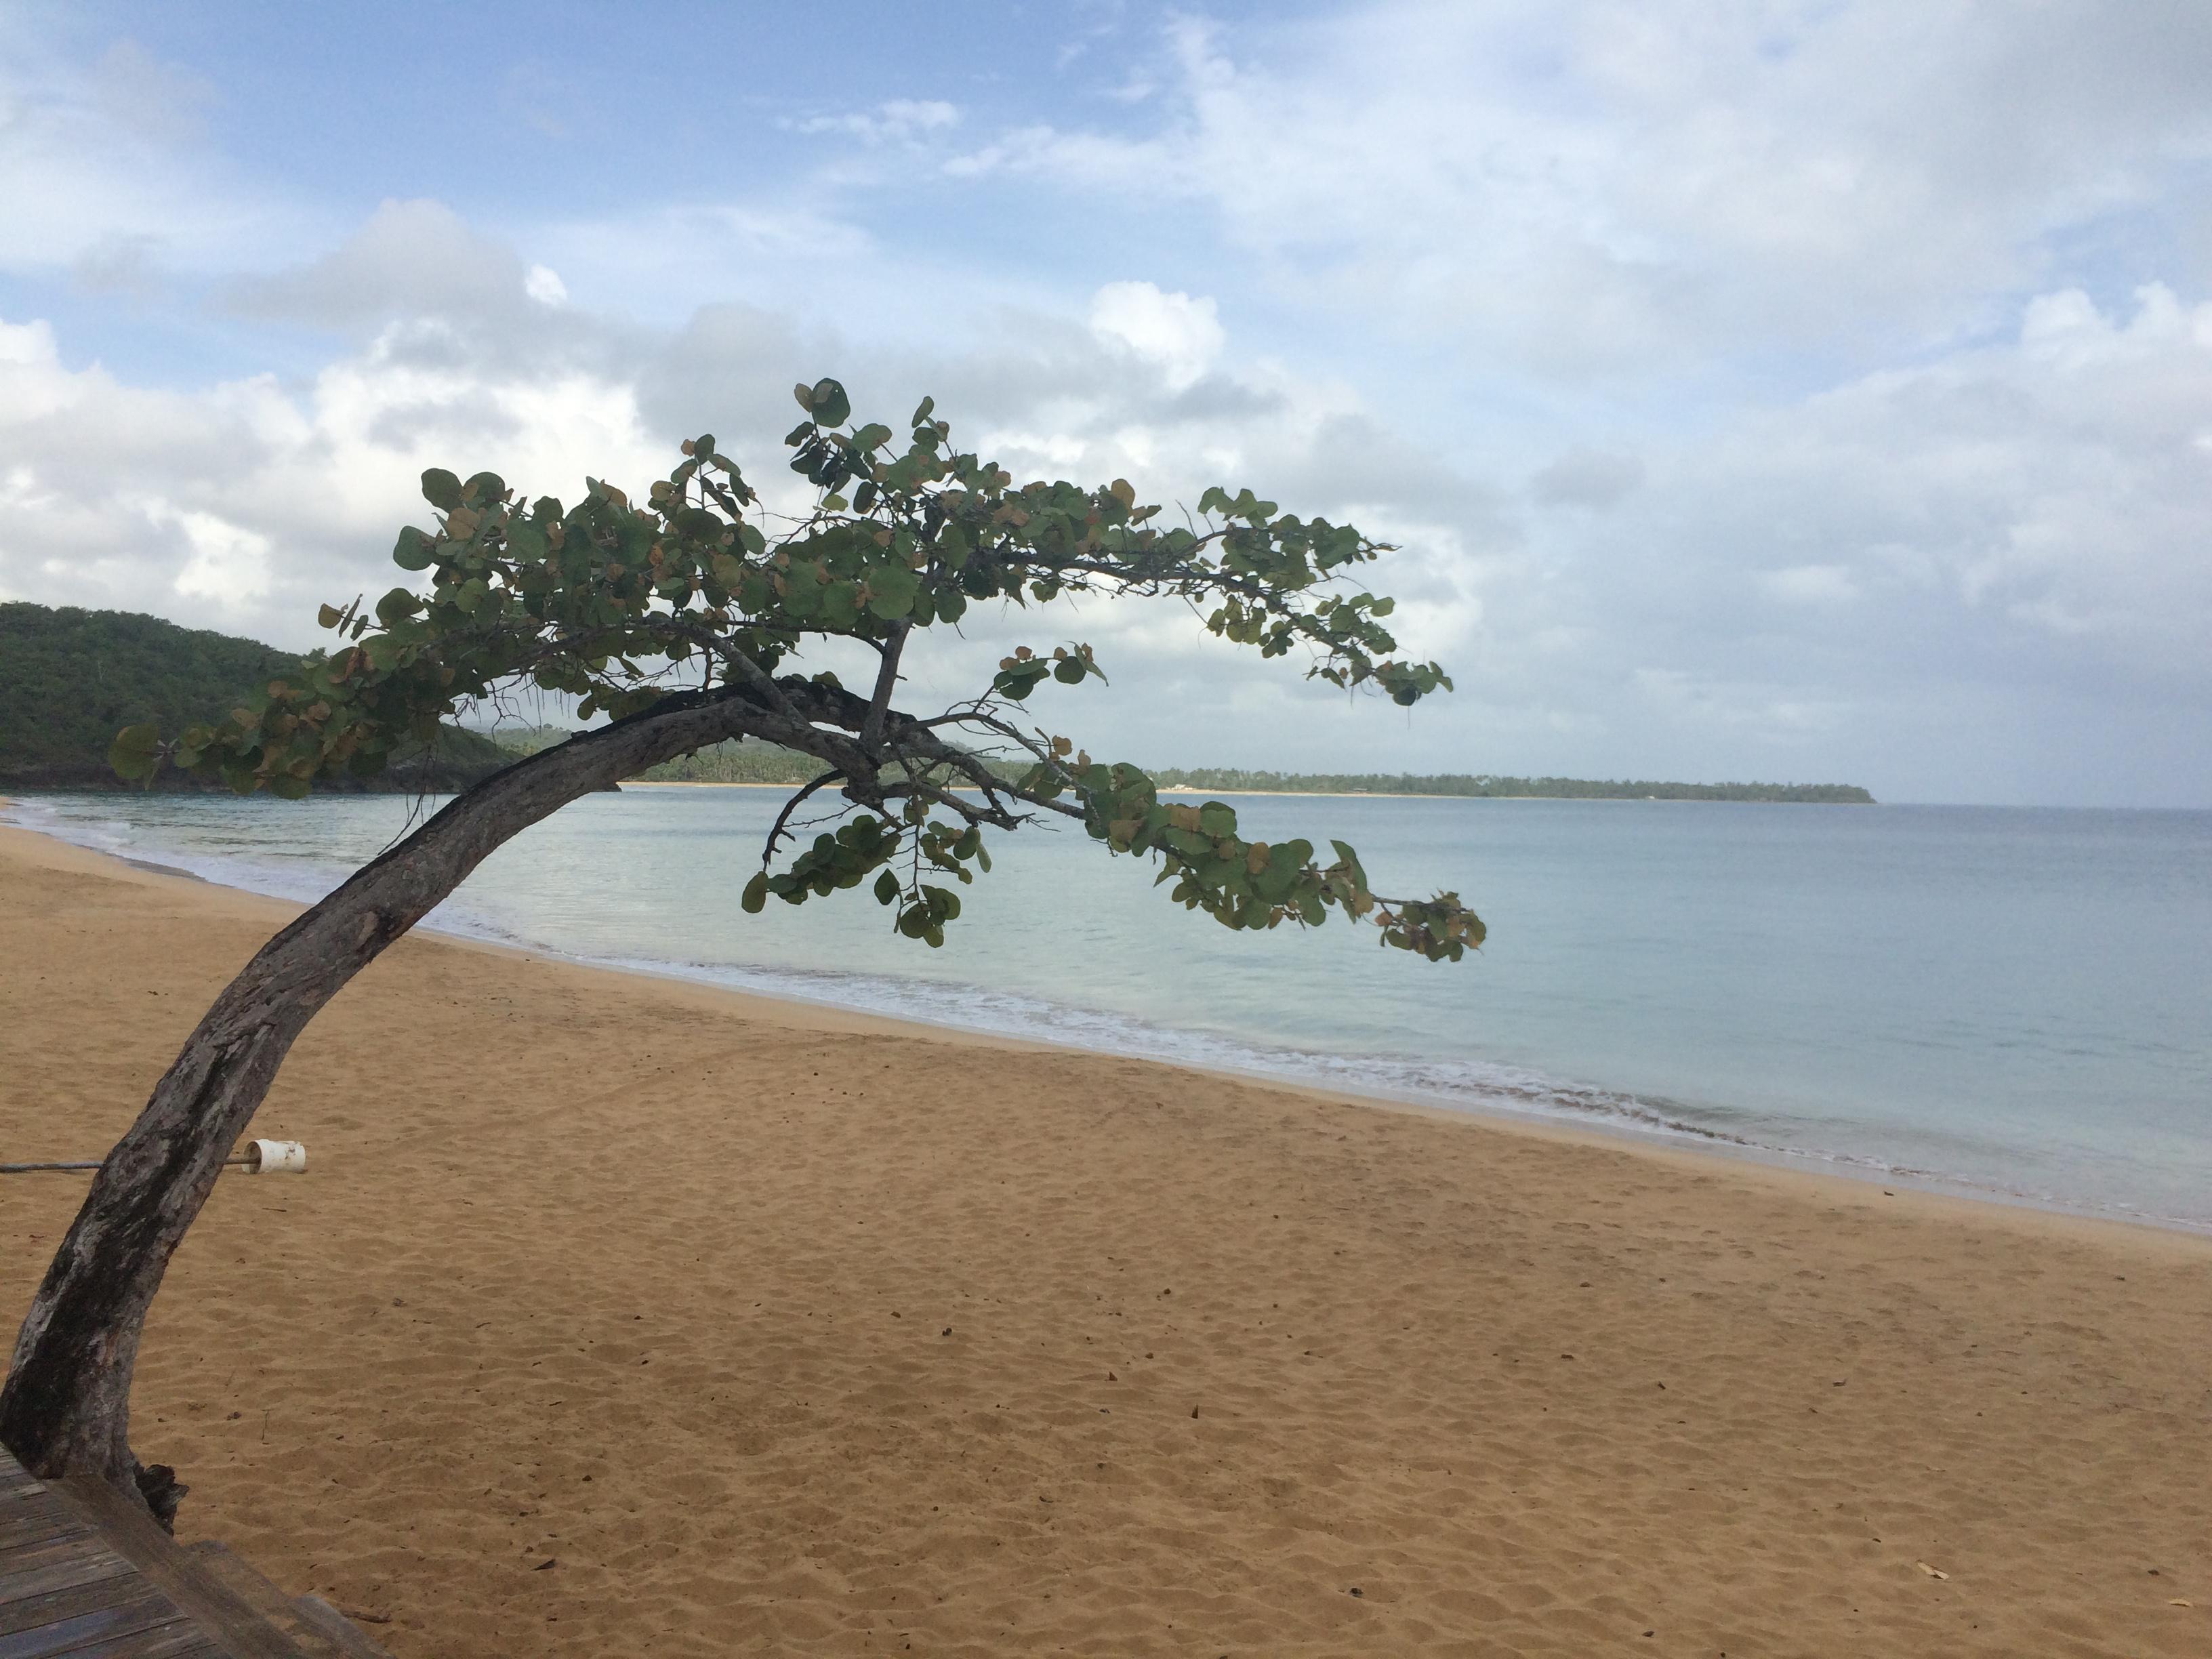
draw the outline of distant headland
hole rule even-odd
[[[1871,805],[1875,799],[1863,787],[1841,784],[1722,783],[1708,784],[1645,781],[1603,781],[1481,774],[1310,774],[1229,769],[1165,769],[1152,771],[1162,789],[1226,793],[1364,794],[1459,798],[1712,801]],[[811,759],[769,744],[751,743],[720,744],[652,769],[640,781],[795,786],[806,782],[821,769]],[[532,749],[567,735],[556,727],[495,733],[500,741]]]
[[[1553,776],[1534,777],[1490,774],[1389,775],[1290,774],[1227,769],[1164,769],[1152,775],[1164,789],[1262,793],[1374,794],[1467,798],[1711,801],[1872,805],[1875,799],[1865,788],[1846,784],[1721,783],[1709,784],[1652,781],[1595,781]]]

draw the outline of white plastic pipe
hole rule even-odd
[[[305,1172],[307,1167],[307,1152],[303,1144],[294,1141],[256,1139],[248,1143],[243,1157],[243,1166],[249,1174]]]

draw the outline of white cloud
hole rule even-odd
[[[387,200],[337,248],[307,264],[234,283],[230,293],[231,307],[242,314],[342,328],[375,327],[396,318],[487,319],[520,315],[533,276],[512,246],[473,231],[453,210],[434,200]]]
[[[927,136],[944,132],[961,123],[961,112],[956,106],[941,100],[896,100],[884,102],[869,110],[804,118],[787,124],[793,131],[805,134],[833,134],[854,137],[870,144],[915,142]]]
[[[524,287],[528,298],[548,307],[565,305],[568,298],[566,287],[557,272],[543,264],[532,265],[526,274]]]
[[[1814,564],[1796,566],[1759,574],[1757,579],[1766,592],[1783,602],[1798,605],[1832,605],[1844,603],[1857,597],[1859,589],[1849,568],[1840,564]]]
[[[1109,283],[1096,291],[1090,307],[1089,322],[1093,333],[1158,366],[1170,390],[1181,392],[1196,383],[1218,359],[1227,341],[1214,299],[1164,292],[1152,283],[1123,281]]]
[[[1530,480],[1531,493],[1541,504],[1604,509],[1618,504],[1642,484],[1645,476],[1644,465],[1634,456],[1577,446],[1541,468]]]
[[[1302,300],[1549,374],[1689,370],[1708,353],[1769,341],[1814,349],[1921,341],[1984,324],[1987,295],[2034,283],[2058,234],[2159,205],[2172,186],[2201,191],[2212,144],[2212,9],[2164,6],[2130,13],[2126,27],[2095,0],[1993,9],[1958,0],[1785,0],[1749,8],[1729,0],[1656,8],[1623,0],[1396,0],[1237,33],[1187,20],[1172,30],[1166,55],[1173,85],[1149,131],[1035,125],[991,137],[951,163],[956,173],[1026,176],[1150,205],[1177,201],[1207,208],[1232,244],[1262,258],[1276,285]]]
[[[2141,289],[2130,315],[2105,314],[2075,290],[2039,297],[2027,306],[2014,342],[1956,353],[1914,369],[1878,373],[1818,398],[1714,459],[1767,503],[1794,489],[1830,535],[1863,548],[1908,546],[1957,602],[2002,631],[2087,639],[2111,672],[2203,675],[2200,641],[2212,635],[2212,561],[2203,551],[2204,526],[2212,523],[2212,468],[2194,441],[2212,422],[2212,303],[2185,307],[2166,288]],[[1851,560],[1893,583],[1890,556]]]
[[[0,592],[43,602],[148,611],[297,647],[314,642],[312,617],[319,602],[380,592],[402,578],[387,558],[398,525],[427,518],[417,482],[425,465],[492,471],[573,496],[586,473],[650,477],[667,470],[662,446],[643,434],[632,389],[571,368],[535,373],[425,365],[394,344],[410,333],[402,325],[330,364],[296,395],[263,376],[181,393],[123,384],[101,368],[68,368],[47,324],[0,325],[0,450],[11,462],[0,484]]]
[[[249,606],[266,595],[270,581],[270,561],[273,545],[268,537],[207,512],[179,510],[166,501],[156,500],[147,506],[147,520],[156,526],[174,523],[183,532],[190,554],[173,578],[174,592],[186,599],[206,600],[232,610]]]

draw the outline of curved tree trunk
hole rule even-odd
[[[169,1468],[140,1467],[128,1443],[130,1389],[143,1321],[168,1263],[301,1029],[349,980],[444,898],[495,848],[571,800],[708,744],[787,722],[773,719],[747,696],[685,696],[521,761],[470,789],[274,937],[219,996],[158,1085],[137,1121],[107,1157],[53,1260],[22,1326],[0,1401],[0,1440],[39,1478],[91,1474],[139,1496],[167,1526],[184,1491]]]

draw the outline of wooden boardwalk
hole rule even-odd
[[[5,1449],[0,1449],[0,1659],[372,1659],[386,1657],[342,1615],[315,1598],[289,1598],[218,1544],[180,1547],[142,1510],[98,1486],[36,1481]]]

